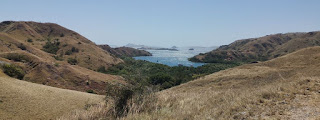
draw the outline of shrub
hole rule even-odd
[[[17,78],[19,79],[23,79],[23,78],[25,74],[23,70],[18,66],[11,64],[5,64],[0,68],[2,68],[4,73],[11,77]]]
[[[97,93],[90,89],[86,91],[88,92],[87,93],[97,94]]]
[[[26,46],[25,45],[21,43],[21,44],[16,47],[20,48],[22,50],[26,50]]]
[[[49,39],[43,47],[43,50],[46,52],[54,54],[58,53],[57,52],[60,48],[59,47],[60,43],[58,39],[57,39],[53,42],[52,43]]]
[[[114,110],[109,111],[114,113],[108,113],[114,116],[116,118],[123,116],[127,113],[128,109],[127,105],[129,98],[130,100],[133,94],[133,91],[128,87],[121,84],[112,84],[108,83],[107,85],[106,94],[106,102],[113,102],[113,108]]]
[[[70,54],[75,53],[79,52],[79,49],[78,49],[74,47],[72,47],[71,50],[66,51],[65,54],[66,55],[72,55]]]
[[[78,49],[74,47],[72,47],[71,51],[74,52],[79,52],[79,49]]]
[[[107,73],[107,69],[106,71],[105,66],[101,66],[96,70],[99,72],[103,73]]]
[[[28,56],[19,54],[17,53],[10,53],[5,56],[7,59],[19,62],[29,62],[30,60],[30,58]]]
[[[71,50],[67,50],[65,53],[65,55],[71,55],[72,53],[72,51]]]
[[[55,59],[59,61],[63,61],[63,58],[60,56],[54,55],[56,56],[53,56]]]
[[[61,65],[58,63],[53,64],[57,67],[59,67]]]
[[[75,65],[79,62],[74,58],[68,58],[68,61],[67,62],[72,65]]]
[[[62,33],[61,32],[60,37],[63,37],[66,36]]]
[[[33,40],[29,38],[28,40],[27,38],[27,42],[31,42],[29,43],[33,42]]]

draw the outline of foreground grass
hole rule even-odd
[[[0,71],[0,120],[24,120],[47,119],[54,119],[58,116],[62,116],[62,115],[66,114],[75,109],[82,109],[88,104],[95,104],[104,101],[104,96],[85,93],[76,91],[57,88],[38,84],[28,82],[7,77]]]

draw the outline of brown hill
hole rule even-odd
[[[103,74],[91,70],[97,70],[100,66],[108,67],[122,62],[122,60],[103,50],[95,44],[77,33],[62,27],[56,24],[50,23],[22,22],[7,21],[0,23],[0,55],[2,61],[21,66],[26,74],[23,78],[24,80],[56,87],[71,89],[73,90],[86,91],[92,90],[99,94],[104,94],[106,82],[115,82],[125,84],[123,78],[118,76]]]
[[[292,33],[282,34],[268,35],[263,37],[257,38],[248,39],[240,40],[234,42],[228,45],[221,46],[217,49],[207,53],[198,55],[190,59],[191,61],[200,62],[205,62],[209,63],[214,62],[223,62],[230,61],[245,62],[262,61],[267,60],[281,56],[295,51],[304,48],[315,46],[320,46],[320,32],[309,32],[307,33]]]
[[[244,65],[218,72],[190,82],[159,92],[159,101],[153,104],[158,104],[158,108],[154,111],[150,112],[151,111],[130,115],[125,119],[315,119],[320,117],[320,68],[320,47],[304,48],[296,52],[261,63]]]
[[[98,46],[102,48],[102,49],[107,51],[112,54],[120,57],[123,56],[130,57],[145,56],[152,56],[152,54],[151,53],[144,50],[139,50],[134,48],[126,47],[111,48],[109,45],[100,45]]]
[[[54,55],[55,58],[67,61],[69,58],[77,60],[77,65],[90,69],[95,70],[99,67],[102,66],[108,67],[118,63],[122,62],[122,60],[118,58],[114,57],[109,53],[102,50],[102,49],[92,42],[79,34],[75,32],[53,23],[47,23],[25,22],[7,21],[0,23],[0,40],[14,39],[16,43],[11,43],[19,47],[26,46],[26,52],[27,51],[33,54],[39,54],[28,49],[27,48],[36,49],[44,51],[48,53],[46,56],[47,59],[52,59]],[[8,46],[7,49],[14,49],[14,46]],[[5,44],[9,45],[12,40]],[[6,52],[5,50],[1,52]]]

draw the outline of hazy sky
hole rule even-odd
[[[1,0],[0,5],[0,21],[9,20],[48,22],[56,23],[79,33],[98,44],[124,45],[129,43],[159,46],[215,46],[232,43],[235,40],[239,39],[263,36],[268,34],[294,32],[303,32],[320,30],[320,0],[265,0],[263,3],[262,0],[164,0]]]

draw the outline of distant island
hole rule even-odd
[[[178,51],[177,47],[178,48],[179,47],[174,46],[170,48],[157,47],[151,46],[142,45],[138,45],[130,43],[126,45],[125,46],[125,47],[129,47],[134,48],[141,50],[163,50],[174,51]]]
[[[164,50],[175,51],[179,51],[177,49],[173,48],[158,48],[146,47],[142,47],[137,49],[144,50]]]

